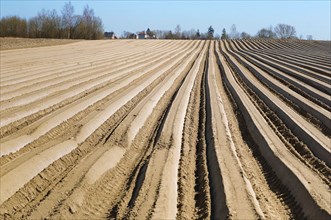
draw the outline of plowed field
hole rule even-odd
[[[0,219],[114,219],[194,219],[201,218],[224,219],[331,219],[331,88],[331,42],[290,40],[202,41],[132,40],[106,41],[84,41],[63,45],[1,51],[0,110],[1,117],[0,132],[1,141],[0,162]]]

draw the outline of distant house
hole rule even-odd
[[[141,31],[143,32],[139,32],[138,35],[138,39],[148,39],[149,38],[147,34],[146,35],[145,31]]]
[[[154,34],[151,36],[150,36],[144,31],[140,32],[138,34],[138,39],[156,39],[156,35]]]
[[[104,37],[108,39],[117,39],[117,37],[116,37],[114,32],[104,32]]]

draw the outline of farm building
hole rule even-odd
[[[139,32],[138,35],[138,39],[148,39],[148,35],[144,32],[146,31],[141,31],[143,32]]]
[[[114,32],[104,32],[104,37],[108,39],[117,39],[117,37],[116,37]]]
[[[156,39],[156,36],[153,32],[152,35],[149,35],[144,31],[142,31],[138,33],[138,39]]]

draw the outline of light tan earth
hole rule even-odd
[[[331,168],[330,140],[331,108],[330,102],[331,62],[330,42],[265,40],[229,41],[120,40],[116,41],[49,41],[26,39],[19,44],[16,39],[1,38],[0,123],[0,219],[198,219],[202,218],[221,219],[331,219]],[[19,49],[17,48],[43,46],[33,48]]]
[[[42,38],[38,39],[24,38],[1,37],[0,38],[0,50],[10,50],[15,49],[30,48],[37,47],[50,46],[59,45],[77,42],[81,41],[81,40],[61,39],[48,39]]]

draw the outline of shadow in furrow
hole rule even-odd
[[[138,164],[144,164],[141,166],[137,166],[132,173],[132,174],[129,179],[127,186],[127,190],[133,182],[134,181],[135,181],[135,185],[132,194],[131,198],[128,204],[128,208],[131,209],[133,208],[136,200],[137,199],[142,186],[145,179],[146,173],[151,156],[151,154],[144,160],[146,161],[141,161],[145,159],[143,157],[141,160]],[[155,136],[152,141],[151,146],[155,147],[155,145],[158,141],[161,135],[166,119],[175,98],[178,92],[180,87],[183,83],[186,77],[187,76],[185,76],[180,85],[172,97],[169,104],[166,109],[160,120],[159,126],[156,129]],[[107,219],[117,219],[118,207],[119,209],[120,202],[119,202],[111,209],[107,216]]]
[[[266,116],[263,116],[275,132],[280,139],[289,150],[294,154],[298,153],[302,157],[298,157],[299,159],[309,166],[312,166],[317,174],[320,175],[325,183],[329,185],[330,181],[330,177],[331,171],[328,166],[325,162],[315,156],[314,154],[304,141],[300,140],[293,132],[288,126],[288,124],[283,121],[276,112],[272,111],[272,109],[249,87],[238,73],[240,71],[225,53],[224,54],[225,59],[233,73],[238,82],[243,88],[259,111],[262,112]]]
[[[200,118],[204,118],[204,129],[202,123],[199,124],[200,128],[199,127],[200,132],[204,131],[203,137],[200,137],[199,140],[205,138],[208,175],[210,188],[211,204],[211,219],[227,219],[229,215],[229,211],[226,202],[226,198],[221,171],[219,166],[218,159],[216,153],[215,145],[213,137],[212,124],[212,117],[210,97],[208,78],[208,64],[209,54],[207,56],[205,64],[204,77],[204,81],[202,91],[202,96],[200,107]]]
[[[146,157],[145,159],[144,156],[138,164],[144,164],[141,166],[137,166],[132,173],[127,184],[127,189],[125,190],[128,190],[133,183],[134,180],[136,182],[135,183],[131,198],[128,204],[128,209],[130,210],[134,207],[136,199],[137,199],[142,186],[144,182],[149,162],[152,154],[151,154]],[[166,108],[164,112],[164,113],[160,119],[159,125],[157,127],[154,132],[154,136],[151,141],[150,146],[156,147],[155,146],[159,139],[163,130],[166,119],[169,113],[172,106],[174,100],[177,95],[179,90],[183,84],[187,76],[187,73],[183,78],[178,87],[172,96],[169,103]],[[111,210],[110,209],[107,215],[107,219],[116,219],[118,218],[117,213],[118,213],[119,205],[122,203],[118,202]],[[194,62],[190,65],[189,70],[193,67]],[[124,219],[128,217],[129,211],[125,215]]]
[[[204,81],[207,69],[208,61],[207,57],[208,53],[205,58],[201,80],[200,89],[199,117],[198,123],[198,127],[196,149],[196,153],[195,186],[194,188],[196,193],[195,196],[195,200],[196,212],[199,218],[205,219],[210,217],[211,208],[209,203],[211,202],[208,193],[210,193],[209,180],[208,174],[207,159],[206,151],[205,128],[206,119],[205,116],[205,88]]]
[[[302,210],[301,206],[298,204],[288,188],[282,183],[266,160],[261,153],[255,143],[253,139],[250,135],[245,121],[240,111],[237,108],[236,113],[241,130],[240,131],[244,140],[250,148],[252,152],[254,157],[257,161],[268,184],[271,191],[272,191],[277,195],[278,199],[282,201],[283,205],[290,211],[290,219],[306,219]]]
[[[136,181],[135,186],[133,191],[132,196],[129,202],[128,206],[130,209],[133,208],[135,202],[139,194],[141,188],[143,184],[148,166],[151,156],[150,154],[148,157],[141,168],[140,168]],[[180,87],[179,87],[172,97],[170,102],[166,109],[166,110],[162,117],[159,125],[156,131],[156,133],[152,143],[151,146],[155,147],[155,146],[159,139],[161,135],[165,122],[170,110],[174,100],[177,94]],[[181,83],[181,86],[184,81],[186,77],[185,77]]]
[[[231,100],[232,106],[236,114],[239,125],[240,131],[244,141],[246,142],[252,152],[255,159],[258,163],[271,191],[275,193],[280,201],[281,201],[287,210],[289,210],[291,219],[306,219],[306,218],[300,205],[298,204],[288,188],[283,184],[261,153],[257,145],[250,134],[248,127],[242,114],[236,103],[234,98],[228,88],[228,85],[225,79],[226,77],[224,73],[224,70],[220,62],[220,58],[217,52],[215,51],[216,56],[219,69],[220,69],[222,80],[223,85],[225,89],[226,93]],[[231,66],[228,64],[229,68]]]

